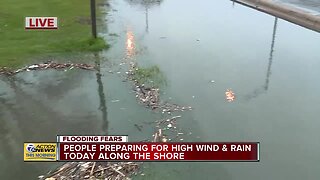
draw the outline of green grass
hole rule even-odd
[[[165,76],[163,74],[158,66],[153,66],[149,67],[139,67],[134,73],[133,78],[138,81],[139,84],[146,84],[147,86],[158,87],[162,86],[167,84]]]
[[[98,51],[108,47],[105,41],[101,38],[95,39],[91,38],[91,26],[87,24],[77,22],[77,19],[83,17],[87,18],[90,17],[90,0],[5,0],[0,0],[0,66],[4,66],[15,67],[27,63],[39,55],[58,53],[73,52]],[[49,16],[58,17],[58,30],[24,30],[24,21],[26,16]]]

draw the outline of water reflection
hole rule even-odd
[[[37,141],[41,142],[54,141],[56,134],[97,134],[101,132],[101,125],[103,133],[107,133],[108,125],[106,100],[100,70],[100,61],[97,57],[98,73],[94,74],[90,71],[71,70],[63,71],[36,71],[26,72],[10,77],[0,77],[0,144],[0,159],[2,166],[0,164],[0,176],[4,179],[35,179],[36,176],[57,165],[55,163],[26,165],[21,159],[23,152],[21,148],[21,143],[29,141]],[[102,125],[96,122],[101,112],[102,114]],[[15,173],[8,173],[11,168],[17,168]],[[97,104],[101,104],[98,112],[96,108]],[[89,88],[98,84],[98,88]],[[70,79],[73,79],[72,83]]]
[[[265,85],[265,89],[267,92],[269,85],[269,80],[271,73],[271,69],[273,57],[274,49],[275,41],[277,26],[278,19],[276,16],[275,18],[273,32],[272,39],[271,48],[269,56],[269,61],[267,73]]]
[[[102,115],[102,134],[108,135],[108,126],[107,111],[106,100],[104,91],[104,87],[101,79],[102,73],[101,75],[101,70],[100,61],[101,61],[98,55],[99,54],[95,54],[96,62],[95,60],[96,69],[97,71],[96,76],[98,87],[98,93],[100,105],[99,106],[99,110],[101,111]]]
[[[149,7],[147,8],[154,6],[159,5],[164,1],[162,0],[126,0],[129,4],[134,5],[138,5],[144,7]]]
[[[261,94],[266,92],[268,90],[269,86],[270,79],[271,73],[271,69],[273,61],[273,57],[275,42],[277,27],[278,19],[279,18],[275,17],[273,29],[271,45],[269,56],[268,63],[267,73],[265,82],[264,86],[254,90],[252,94],[247,95],[247,99],[249,100],[257,97]]]
[[[192,137],[198,123],[204,141],[262,141],[265,145],[260,154],[265,160],[258,165],[249,163],[194,164],[188,163],[173,164],[165,163],[156,164],[145,171],[146,175],[140,179],[292,179],[316,179],[317,173],[315,166],[319,158],[307,159],[312,156],[305,155],[304,148],[297,148],[294,139],[300,139],[308,148],[308,154],[316,154],[319,145],[310,142],[310,137],[317,137],[317,130],[314,125],[317,124],[315,105],[310,99],[315,99],[319,96],[297,98],[293,99],[289,96],[283,96],[282,87],[300,87],[292,90],[290,95],[304,94],[312,89],[317,89],[315,75],[319,74],[315,67],[320,64],[314,60],[319,57],[317,51],[319,37],[312,32],[288,23],[278,21],[276,35],[282,30],[281,37],[272,45],[274,22],[274,17],[240,6],[233,9],[231,2],[221,1],[174,1],[164,1],[160,8],[149,8],[149,34],[141,41],[140,35],[145,34],[145,7],[131,7],[119,0],[113,0],[119,12],[113,13],[117,20],[109,26],[119,32],[123,31],[123,24],[128,24],[134,31],[137,50],[143,45],[147,46],[149,50],[139,58],[139,64],[144,65],[156,64],[161,68],[169,80],[169,86],[163,89],[165,93],[163,100],[172,95],[172,102],[191,105],[195,110],[185,115],[183,120],[179,122],[179,127],[193,131]],[[235,103],[224,105],[220,93],[215,93],[216,90],[222,92],[230,82],[234,83],[240,94],[251,85],[250,96],[255,89],[265,94],[266,79],[269,79],[268,94],[249,103]],[[275,70],[287,64],[294,68],[283,68],[279,73],[284,75],[276,77]],[[143,130],[143,136],[139,136],[139,132],[131,135],[138,141],[149,134]],[[157,118],[146,118],[146,113],[138,113],[137,118],[151,121]],[[216,83],[212,86],[202,83],[212,78],[222,83]],[[125,40],[115,45],[117,49],[124,48]],[[249,73],[242,74],[242,72],[260,72],[260,76],[255,76]],[[185,37],[204,39],[197,43]],[[292,157],[300,157],[299,163],[291,162]],[[154,171],[155,176],[149,177],[147,171]],[[302,63],[301,58],[308,59],[309,63]],[[163,36],[168,37],[166,41],[158,40]],[[299,43],[289,43],[294,39],[298,39]],[[120,52],[109,52],[111,57]],[[271,44],[274,50],[270,59]],[[250,82],[243,82],[250,75]],[[283,154],[291,148],[295,151]],[[189,22],[198,19],[203,19],[195,23]],[[267,76],[267,71],[272,71],[272,75]],[[173,171],[177,171],[177,176],[173,176]],[[275,103],[282,103],[278,106],[274,106]],[[303,132],[297,135],[296,130]],[[281,62],[273,62],[280,58]],[[287,79],[287,75],[295,77]],[[234,47],[230,53],[230,47]],[[262,62],[257,58],[263,58]]]
[[[145,11],[146,17],[146,31],[148,34],[149,30],[149,26],[148,13],[148,7],[145,8],[146,13]]]
[[[0,152],[4,153],[2,158],[0,158],[1,159],[8,159],[16,157],[19,154],[20,150],[18,147],[20,147],[20,143],[19,142],[21,139],[21,130],[18,125],[16,121],[14,120],[4,118],[0,118],[1,125],[0,128],[0,140],[1,144],[0,148]],[[1,111],[0,117],[4,117],[11,112],[15,112],[17,110],[16,109],[13,103],[9,101],[8,100],[5,96],[0,96],[0,109],[5,110],[7,111]],[[13,91],[17,90],[14,82],[12,78],[6,78],[3,82],[12,87]]]
[[[127,39],[126,42],[126,52],[127,58],[132,58],[135,54],[135,43],[134,36],[132,31],[128,30],[126,34]]]
[[[38,173],[34,173],[37,171],[36,164],[31,166],[23,163],[21,159],[16,157],[22,157],[23,149],[21,149],[22,143],[26,141],[46,141],[47,134],[57,134],[58,130],[57,124],[62,124],[60,120],[62,120],[60,114],[55,112],[42,101],[37,100],[34,96],[29,94],[21,85],[17,80],[17,76],[7,77],[1,79],[1,89],[8,93],[0,97],[0,144],[1,142],[0,151],[0,158],[3,162],[0,168],[5,170],[0,171],[0,176],[4,179],[21,179],[22,176],[27,179],[32,179]],[[8,173],[11,168],[16,168],[16,173]],[[51,166],[43,163],[41,169]],[[62,129],[66,126],[62,126],[58,129]],[[53,120],[48,122],[47,119]],[[51,139],[55,139],[53,135]]]
[[[141,6],[145,8],[145,15],[146,29],[146,33],[150,32],[149,31],[149,9],[153,6],[158,6],[164,1],[162,0],[127,0],[128,3],[132,5],[137,5]]]

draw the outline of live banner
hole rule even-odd
[[[58,161],[212,161],[210,162],[219,161],[232,161],[253,162],[257,162],[260,160],[259,153],[259,143],[257,142],[202,142],[176,142],[164,143],[142,142],[135,142],[99,143],[88,143],[60,142],[58,145]]]

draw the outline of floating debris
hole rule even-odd
[[[155,109],[159,107],[159,89],[155,88],[151,88],[140,85],[142,86],[140,86],[136,83],[135,89],[136,96],[139,100],[139,101],[147,106],[153,108],[151,109]]]
[[[53,171],[48,173],[47,175],[39,176],[39,180],[53,180],[90,179],[120,180],[128,180],[132,176],[138,174],[140,168],[143,163],[131,162],[68,162]],[[127,75],[128,80],[132,81],[134,86],[133,88],[137,99],[141,103],[154,110],[157,109],[162,112],[170,114],[174,111],[179,111],[192,110],[192,107],[188,106],[180,106],[178,105],[160,101],[160,96],[159,89],[154,87],[149,87],[144,84],[139,83],[137,79],[134,79],[135,72],[138,70],[136,63],[130,62],[130,69],[124,73]],[[177,123],[177,119],[183,117],[180,115],[152,122],[156,124],[156,130],[153,136],[153,140],[144,140],[142,141],[165,142],[176,140],[184,141],[181,137],[184,133],[176,127]],[[64,68],[71,68],[75,67],[83,69],[94,69],[94,66],[79,64],[56,64],[48,63],[46,64],[38,64],[20,69],[20,72],[30,70],[53,68],[57,69]],[[133,125],[140,131],[142,131],[143,126],[136,124]],[[121,106],[120,110],[125,110],[127,109]],[[119,100],[113,100],[110,102],[119,102]],[[143,176],[146,175],[142,173],[139,175]],[[121,73],[119,70],[115,73]],[[5,71],[9,73],[14,71]],[[113,71],[109,71],[109,73],[113,73]],[[2,72],[0,68],[0,74]]]
[[[139,162],[68,162],[58,168],[57,169],[46,174],[38,177],[41,180],[60,180],[83,179],[89,179],[93,180],[95,179],[116,180],[127,180],[131,179],[130,177],[134,175],[138,175],[140,168],[143,163]],[[156,132],[154,133],[153,138],[153,142],[167,142],[171,140],[167,138],[165,134],[163,134],[162,129],[158,128]],[[168,122],[172,124],[175,124],[176,119],[182,116],[173,116],[175,117],[158,121],[158,125],[164,123]],[[135,127],[140,128],[142,127],[136,124],[135,123]],[[142,173],[139,175],[144,176],[144,174]]]
[[[164,137],[163,139],[162,137],[162,142],[167,142],[168,140],[168,139]]]
[[[176,138],[180,138],[178,137],[184,134],[179,130],[178,130],[176,126],[177,122],[176,122],[178,118],[179,118],[183,117],[179,115],[180,116],[174,116],[170,118],[160,120],[156,121],[156,128],[158,128],[160,130],[166,131],[168,130],[171,136],[175,136]],[[164,136],[165,138],[160,141],[165,142],[170,141],[171,140]]]
[[[159,121],[156,121],[156,123],[161,124],[167,122],[172,123],[170,124],[175,123],[176,119],[183,117],[180,115],[177,116],[175,116],[168,119],[164,119]]]
[[[129,64],[129,69],[126,74],[128,79],[133,82],[134,87],[133,88],[133,89],[136,94],[135,98],[136,97],[140,103],[145,105],[153,110],[159,109],[158,110],[162,111],[162,113],[166,113],[171,114],[171,112],[176,111],[183,111],[188,109],[191,110],[193,109],[190,107],[185,107],[160,101],[160,91],[158,88],[146,86],[145,84],[141,84],[138,80],[134,78],[135,74],[138,69],[137,67],[137,63],[131,62]]]
[[[13,72],[15,71],[13,71],[6,67],[0,67],[0,74],[8,75],[8,76],[16,74]]]
[[[56,170],[47,174],[48,175],[39,176],[39,180],[56,180],[87,179],[97,179],[116,180],[114,179],[125,180],[130,179],[131,176],[138,174],[139,166],[143,163],[129,162],[70,162],[66,163]]]
[[[8,68],[4,67],[0,67],[0,74],[9,75],[14,75],[21,72],[28,71],[42,70],[51,69],[62,69],[69,68],[69,70],[76,68],[87,70],[95,70],[95,66],[94,65],[78,63],[59,63],[49,62],[47,63],[43,63],[30,65],[16,70],[12,70]]]
[[[167,103],[164,103],[158,107],[161,108],[163,112],[168,112],[179,111],[192,110],[192,107],[190,106],[181,106],[174,104]]]
[[[235,100],[235,95],[231,89],[227,89],[226,93],[225,91],[226,99],[228,102],[231,102]]]
[[[113,100],[110,102],[115,103],[121,101],[119,100]]]
[[[153,142],[167,142],[168,140],[164,134],[163,134],[161,129],[158,129],[154,135],[152,136],[154,137]]]
[[[141,132],[143,127],[142,125],[134,124],[134,125],[138,130],[139,131]]]

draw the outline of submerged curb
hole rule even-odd
[[[233,1],[258,10],[280,18],[296,24],[318,32],[320,32],[320,16],[314,15],[306,11],[296,8],[292,6],[280,3],[275,2],[272,0],[233,0]]]

